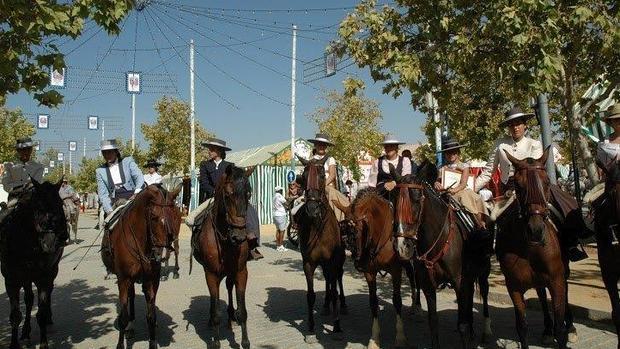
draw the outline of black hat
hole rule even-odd
[[[214,146],[218,147],[224,150],[225,151],[229,151],[232,149],[226,146],[226,142],[222,140],[214,138],[211,138],[206,141],[201,143],[201,145],[205,147]]]
[[[534,116],[534,114],[532,113],[524,113],[520,108],[515,106],[506,112],[504,120],[501,121],[499,125],[500,127],[504,127],[508,125],[508,123],[514,120],[519,119],[523,119],[524,122],[528,120]]]
[[[21,138],[17,139],[16,145],[15,148],[18,149],[22,149],[31,148],[35,145],[30,137],[23,137],[25,138]]]
[[[155,159],[149,159],[145,165],[144,167],[147,168],[152,168],[150,167],[156,168],[162,165]]]
[[[465,145],[461,145],[459,142],[452,138],[448,136],[444,137],[442,137],[441,151],[437,151],[440,152],[445,152],[451,150],[459,149],[465,147]]]

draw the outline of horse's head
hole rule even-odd
[[[233,165],[229,165],[226,170],[219,183],[216,191],[220,202],[219,213],[225,216],[226,223],[226,227],[229,237],[234,244],[240,244],[247,239],[246,220],[247,209],[251,195],[251,187],[248,179],[255,167],[253,167],[246,171]]]
[[[551,196],[550,187],[550,181],[547,175],[546,168],[546,163],[550,150],[549,146],[539,159],[528,158],[521,160],[517,159],[504,150],[509,160],[514,165],[514,175],[515,187],[518,203],[519,201],[521,215],[527,217],[528,221],[528,232],[530,241],[539,242],[543,242],[545,227],[545,222],[549,214],[548,204]]]
[[[315,219],[322,217],[323,212],[327,204],[327,199],[325,189],[325,180],[326,182],[324,166],[328,158],[326,155],[324,158],[319,160],[315,159],[306,160],[298,156],[299,161],[304,165],[304,171],[302,177],[302,181],[301,185],[304,190],[306,203],[305,206],[306,211],[309,217]]]
[[[36,180],[32,179],[34,189],[32,193],[31,201],[32,212],[35,231],[41,250],[45,253],[53,253],[64,244],[64,240],[67,236],[67,227],[66,220],[63,209],[63,204],[59,194],[59,190],[62,184],[62,180],[55,184],[47,182],[39,183]]]
[[[179,185],[169,192],[160,185],[150,185],[144,190],[150,198],[150,207],[148,213],[149,240],[151,245],[154,260],[157,262],[161,261],[164,248],[172,249],[172,244],[180,226],[180,222],[177,218],[178,214],[178,210],[175,204],[175,200],[183,187]]]
[[[604,164],[597,162],[598,165],[605,174],[605,192],[612,208],[613,209],[613,213],[617,220],[620,219],[620,197],[620,160],[617,156],[608,164]]]

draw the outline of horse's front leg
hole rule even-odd
[[[313,279],[316,265],[310,262],[304,262],[304,273],[306,278],[307,288],[308,325],[309,333],[305,337],[305,342],[309,344],[317,343],[315,328],[314,314],[313,314],[316,295],[314,290]]]
[[[9,318],[11,327],[11,340],[10,349],[16,349],[20,348],[18,336],[19,325],[20,325],[22,319],[22,315],[20,309],[20,285],[10,283],[6,278],[5,280],[5,287],[9,298],[10,304],[10,314]]]
[[[392,299],[396,312],[396,330],[395,347],[402,348],[407,346],[407,341],[404,332],[404,327],[402,319],[402,298],[401,294],[402,272],[402,268],[398,265],[393,267],[393,269],[390,273],[392,277],[393,295]]]
[[[133,339],[135,332],[134,328],[135,318],[135,284],[132,282],[130,282],[128,288],[128,322],[125,328],[125,337],[128,339]]]
[[[549,346],[554,344],[554,340],[553,327],[554,326],[550,311],[549,310],[547,296],[546,288],[542,287],[536,289],[537,294],[541,306],[541,310],[543,314],[544,322],[544,330],[542,336],[542,344]]]
[[[24,285],[24,299],[26,307],[26,311],[25,315],[24,324],[22,330],[22,334],[20,340],[30,339],[31,329],[31,313],[34,301],[34,293],[32,289],[32,283],[29,282]]]
[[[325,291],[330,293],[331,306],[332,310],[333,333],[337,335],[336,339],[340,340],[341,336],[342,330],[340,322],[340,313],[338,305],[338,281],[337,266],[333,263],[327,267],[330,271],[328,275],[328,280],[330,287]]]
[[[508,291],[514,306],[515,317],[516,321],[516,327],[517,331],[520,341],[521,345],[521,349],[528,349],[529,347],[527,337],[528,327],[525,310],[526,306],[523,294],[522,292],[516,290],[512,290],[509,286]]]
[[[555,338],[560,349],[566,349],[568,340],[567,336],[567,332],[564,321],[565,319],[565,309],[566,305],[565,282],[563,274],[560,278],[551,284],[549,288],[552,300],[554,319],[554,330]]]
[[[483,309],[484,325],[482,337],[482,342],[485,343],[492,339],[493,335],[491,324],[488,301],[489,291],[490,287],[488,278],[490,273],[490,259],[488,266],[478,279],[480,289],[480,293],[482,298],[483,304]]]
[[[228,303],[227,307],[228,319],[228,329],[232,329],[233,322],[236,322],[237,320],[233,303],[233,289],[237,280],[236,281],[237,275],[231,275],[226,277],[226,286],[228,294]]]
[[[242,335],[242,343],[241,341],[242,348],[246,349],[250,348],[250,343],[248,334],[247,329],[247,310],[245,300],[245,296],[248,274],[247,268],[236,273],[235,284],[236,295],[237,301],[237,312],[236,317],[241,327]]]
[[[323,307],[321,313],[321,315],[326,316],[330,315],[330,310],[331,298],[332,294],[330,290],[330,285],[329,280],[327,275],[328,271],[324,268],[323,269],[323,274],[325,281],[325,295]]]
[[[440,348],[439,333],[437,312],[436,293],[435,288],[428,275],[429,270],[425,269],[421,271],[424,279],[422,282],[421,286],[425,296],[427,303],[428,315],[428,319],[430,328],[432,347],[434,349]]]
[[[209,290],[210,298],[210,312],[209,325],[213,330],[213,343],[215,348],[220,348],[220,320],[219,309],[218,305],[220,297],[219,292],[219,287],[221,280],[219,276],[214,273],[210,272],[205,269],[205,274],[207,285]]]
[[[348,308],[346,303],[346,299],[344,291],[343,283],[344,265],[344,257],[341,264],[340,262],[339,265],[337,269],[337,274],[339,290],[340,311],[341,312],[339,313],[344,315],[348,314]]]
[[[128,324],[129,320],[129,298],[130,280],[119,276],[118,283],[117,281],[119,292],[119,303],[120,313],[118,319],[118,324],[119,336],[117,344],[117,349],[125,349],[125,330]]]
[[[38,293],[38,301],[37,322],[39,327],[40,335],[40,342],[39,349],[48,349],[47,330],[47,325],[50,317],[49,312],[51,307],[49,303],[50,301],[49,295],[50,289],[48,282],[42,282],[36,284]]]
[[[466,269],[464,275],[461,275],[461,282],[459,286],[454,288],[457,295],[458,311],[458,328],[461,339],[462,347],[465,349],[470,349],[473,335],[473,328],[472,324],[473,320],[473,308],[474,286],[474,281],[472,271]]]
[[[366,279],[368,285],[369,293],[369,300],[372,318],[371,338],[370,339],[367,348],[370,349],[380,349],[380,327],[378,317],[378,302],[377,291],[376,276],[376,272],[365,272],[364,275]]]
[[[412,296],[411,313],[415,314],[417,309],[421,309],[421,299],[420,295],[421,291],[418,283],[416,282],[414,269],[411,263],[408,261],[404,262],[403,266],[410,283]]]
[[[178,238],[174,240],[174,250],[175,262],[175,266],[173,274],[173,279],[179,279],[179,269],[180,271],[179,264],[179,240]]]
[[[145,298],[147,311],[146,314],[148,327],[149,337],[149,349],[157,349],[158,347],[156,336],[157,319],[156,308],[156,297],[159,281],[159,276],[155,276],[149,281],[144,281],[142,287]]]

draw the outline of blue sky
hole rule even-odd
[[[312,87],[302,84],[305,62],[321,57],[330,40],[336,38],[337,24],[349,10],[305,11],[247,11],[254,9],[279,9],[331,8],[355,6],[356,1],[203,1],[184,0],[180,1],[152,2],[141,12],[133,11],[125,21],[122,33],[114,39],[90,22],[83,36],[74,41],[59,40],[63,52],[67,53],[67,87],[61,90],[67,103],[59,108],[51,110],[37,106],[29,95],[22,93],[8,97],[8,107],[21,107],[33,119],[38,112],[50,114],[50,130],[38,130],[37,138],[42,140],[44,147],[66,148],[65,141],[76,140],[81,154],[84,137],[87,145],[87,156],[95,156],[101,132],[85,130],[87,115],[97,115],[109,121],[105,138],[122,137],[129,140],[131,133],[131,96],[124,91],[124,72],[133,70],[143,72],[143,93],[136,97],[137,140],[144,143],[139,130],[139,123],[152,123],[156,116],[153,105],[162,94],[173,94],[189,101],[189,51],[187,44],[192,37],[196,42],[195,68],[196,115],[201,124],[228,142],[236,150],[276,142],[290,138],[290,106],[291,92],[291,54],[292,40],[290,27],[293,22],[299,26],[297,42],[297,136],[306,138],[314,134],[315,126],[307,115],[321,105],[320,90],[341,88],[346,75],[356,74],[366,82],[366,95],[378,101],[383,114],[382,129],[408,142],[426,141],[421,129],[425,116],[413,110],[407,94],[397,100],[381,94],[382,83],[374,84],[367,71],[351,66],[333,76],[309,83]],[[98,67],[100,72],[92,73]]]

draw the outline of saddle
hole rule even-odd
[[[133,201],[129,201],[121,202],[119,200],[119,204],[104,220],[104,227],[107,231],[111,232],[116,225],[120,220],[121,218],[132,206]]]

